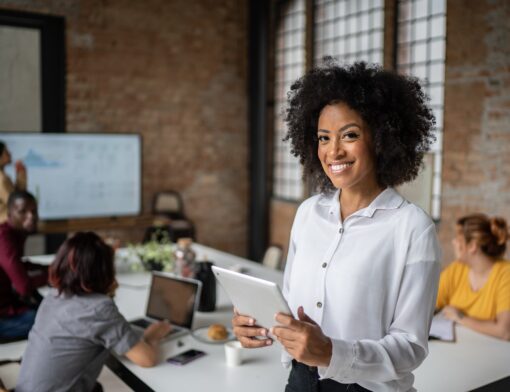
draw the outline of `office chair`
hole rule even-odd
[[[17,359],[15,360],[0,360],[0,392],[5,392],[14,391],[14,389],[19,371],[21,360]]]
[[[156,193],[153,200],[152,211],[156,218],[152,226],[146,229],[144,237],[144,243],[153,239],[160,241],[167,235],[172,242],[176,242],[180,238],[187,237],[195,239],[195,230],[193,222],[188,219],[185,214],[182,198],[178,192],[170,190]]]
[[[283,253],[281,246],[272,244],[266,250],[262,260],[263,265],[277,270],[281,268]]]

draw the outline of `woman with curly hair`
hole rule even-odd
[[[500,217],[490,218],[483,214],[473,214],[458,219],[456,227],[456,234],[453,240],[453,244],[457,260],[450,264],[441,274],[436,307],[441,310],[444,316],[460,324],[479,332],[506,340],[510,340],[510,262],[503,259],[509,234],[506,220]]]
[[[300,158],[306,175],[316,184],[320,193],[304,201],[298,209],[292,228],[283,289],[287,301],[296,318],[281,314],[276,315],[277,326],[268,331],[257,326],[254,318],[236,313],[233,319],[234,332],[244,347],[260,347],[271,344],[274,337],[283,345],[282,362],[293,365],[285,391],[413,391],[413,371],[426,357],[429,328],[434,309],[440,268],[440,254],[434,224],[427,214],[397,193],[393,187],[414,179],[419,171],[423,155],[432,141],[433,116],[426,104],[426,98],[417,80],[362,63],[340,67],[328,60],[325,66],[313,69],[293,84],[289,93],[286,120],[293,153]]]

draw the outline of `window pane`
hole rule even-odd
[[[433,83],[438,83],[443,84],[444,80],[444,74],[445,70],[444,63],[438,63],[436,64],[432,64],[430,67],[430,82]]]
[[[428,3],[427,0],[415,0],[413,3],[414,18],[416,19],[426,17],[428,13],[427,10]]]
[[[398,40],[400,43],[409,42],[411,39],[411,30],[409,24],[405,23],[403,23],[399,25],[398,32]]]
[[[430,60],[441,60],[445,58],[445,43],[442,39],[440,40],[432,41],[430,44]]]
[[[403,21],[408,20],[411,18],[411,3],[406,1],[402,2],[399,2],[399,7],[398,11],[399,21]]]
[[[425,43],[418,43],[420,44],[415,44],[413,47],[412,61],[415,63],[421,62],[425,62],[427,57],[427,44]]]
[[[425,40],[427,37],[427,20],[423,20],[416,22],[413,27],[414,39],[415,40]]]
[[[422,83],[425,83],[425,79],[427,78],[427,69],[426,65],[414,65],[413,68],[413,75],[419,78]]]
[[[305,13],[304,0],[295,0],[286,2],[282,7],[281,18],[278,25],[276,35],[275,72],[275,88],[273,158],[274,163],[273,174],[273,196],[281,198],[295,200],[301,198],[303,189],[301,177],[301,167],[297,159],[290,154],[290,147],[288,142],[281,142],[286,133],[286,127],[282,117],[282,110],[286,101],[286,95],[293,81],[302,75],[304,71],[305,56]],[[317,35],[322,37],[322,31],[316,30]]]
[[[445,4],[444,0],[430,0],[431,4],[431,13],[433,14],[444,13],[446,12],[445,8]]]
[[[445,46],[446,0],[398,0],[399,18],[397,37],[397,68],[400,73],[411,74],[419,78],[424,86],[424,91],[431,97],[430,106],[434,112],[436,119],[437,139],[432,148],[434,162],[440,162],[442,151],[442,138],[444,91],[445,70],[444,66],[445,56]],[[441,194],[440,181],[433,180],[432,185],[433,199],[431,205],[431,214],[435,219],[440,219],[440,198]],[[434,165],[434,177],[440,179],[441,175],[441,165]]]
[[[431,19],[431,37],[444,37],[445,35],[445,17],[443,16],[438,16]]]
[[[384,20],[384,15],[382,11],[383,10],[377,10],[373,12],[372,13],[372,27],[375,29],[381,29],[383,26]]]

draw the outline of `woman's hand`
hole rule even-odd
[[[459,323],[462,318],[464,318],[464,313],[458,309],[452,306],[445,306],[442,310],[441,312],[444,317],[453,321]]]
[[[163,321],[156,322],[148,326],[144,331],[143,337],[146,342],[152,345],[156,344],[170,332],[172,328],[168,321],[165,320]]]
[[[26,167],[23,162],[24,161],[18,160],[15,163],[15,168],[16,176],[19,177],[26,179],[27,173]]]
[[[254,319],[248,316],[244,316],[239,314],[235,308],[234,311],[234,316],[232,319],[233,332],[244,348],[255,348],[267,346],[272,344],[272,339],[267,338],[268,329],[257,326]],[[256,338],[261,336],[266,338],[264,339]]]
[[[321,366],[325,367],[329,366],[332,354],[332,343],[330,339],[324,335],[321,329],[310,317],[305,314],[303,307],[298,307],[298,321],[287,314],[278,313],[276,319],[281,325],[272,328],[271,332],[278,340],[292,357],[298,361],[309,366]]]

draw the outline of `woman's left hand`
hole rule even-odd
[[[280,325],[272,328],[271,332],[284,347],[287,352],[295,359],[299,362],[311,366],[320,366],[325,367],[329,366],[332,354],[332,343],[330,339],[324,335],[321,329],[310,317],[305,314],[303,307],[298,307],[298,320],[288,315],[281,313],[277,313],[276,320]]]
[[[460,320],[464,317],[464,313],[458,309],[452,306],[445,306],[442,310],[441,312],[444,317],[460,324]]]

